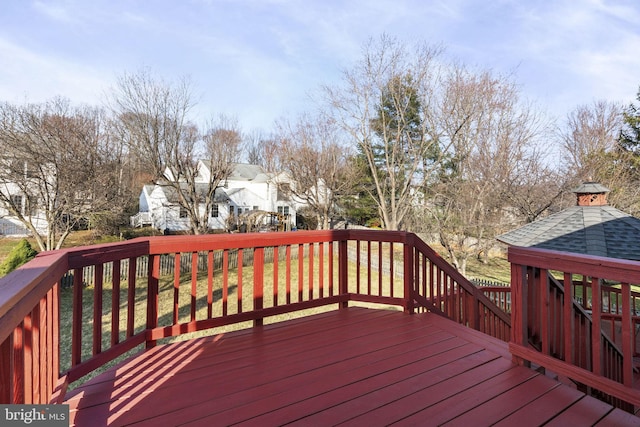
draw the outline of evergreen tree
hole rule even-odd
[[[621,133],[620,146],[626,151],[632,152],[637,155],[640,155],[640,108],[632,103],[626,109],[623,114],[623,118],[625,126]],[[640,101],[640,89],[639,89],[636,100]]]
[[[22,239],[10,252],[5,260],[0,265],[0,277],[4,276],[35,257],[38,252],[31,247],[30,243],[26,239]]]

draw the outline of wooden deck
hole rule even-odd
[[[390,425],[502,425],[506,426],[551,425],[640,425],[640,418],[609,406],[532,370],[514,365],[505,343],[433,314],[409,315],[396,311],[350,308],[257,328],[156,347],[112,369],[69,393],[66,401],[70,406],[73,425],[84,426],[120,425],[157,426],[281,425],[285,424],[323,426],[340,424],[358,426]]]

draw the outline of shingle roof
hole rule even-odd
[[[238,163],[234,165],[233,171],[229,177],[230,180],[248,180],[252,181],[265,179],[266,176],[262,167],[257,165]]]
[[[174,187],[168,186],[162,186],[166,197],[169,203],[178,203],[179,200],[177,192]],[[214,195],[214,202],[220,203],[225,202],[229,200],[227,193],[221,188],[216,188]],[[208,184],[196,184],[196,191],[200,197],[204,197],[208,190]]]
[[[607,193],[611,190],[596,182],[585,182],[571,192],[582,194],[590,194]]]
[[[501,235],[497,237],[498,240],[509,245],[540,248],[625,259],[640,260],[640,219],[634,217],[610,206],[575,206]]]

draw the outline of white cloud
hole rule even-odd
[[[15,24],[11,15],[0,16],[0,101],[20,98],[45,99],[58,94],[84,102],[100,101],[102,92],[120,72],[133,72],[146,65],[169,81],[188,74],[194,78],[194,89],[202,94],[202,110],[235,114],[250,126],[269,126],[271,118],[314,106],[307,104],[307,94],[322,85],[336,83],[342,69],[349,68],[360,58],[363,43],[386,33],[401,40],[443,44],[449,55],[468,65],[508,74],[515,70],[515,78],[529,97],[559,114],[566,114],[571,108],[597,98],[633,101],[639,84],[640,54],[639,8],[635,0],[580,0],[536,1],[500,0],[481,2],[469,0],[341,0],[308,1],[266,0],[194,0],[187,2],[159,0],[151,7],[146,3],[117,0],[63,0],[53,3],[42,0],[17,4],[12,11],[25,21]],[[25,19],[37,11],[36,19]]]
[[[13,102],[21,102],[25,100],[32,102],[41,102],[56,96],[66,97],[75,102],[98,104],[101,98],[101,92],[107,82],[100,77],[102,72],[85,66],[81,64],[69,62],[33,52],[0,38],[0,63],[5,64],[0,69],[0,99]]]
[[[72,18],[70,15],[68,10],[63,7],[59,4],[55,5],[50,3],[45,3],[41,1],[34,1],[33,4],[33,8],[38,12],[42,14],[55,21],[67,22],[71,22]]]

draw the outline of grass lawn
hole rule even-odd
[[[476,258],[469,259],[467,262],[466,278],[472,278],[483,279],[491,281],[497,281],[506,283],[510,283],[511,279],[510,274],[511,274],[510,265],[506,258],[502,256],[496,256],[489,259],[487,263],[483,263]]]

